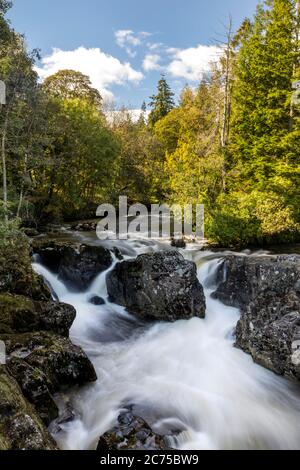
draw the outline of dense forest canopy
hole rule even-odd
[[[33,68],[39,51],[28,52],[23,37],[11,28],[4,16],[11,5],[7,0],[0,0],[0,77],[7,85],[7,102],[0,115],[1,161],[0,217],[4,225],[17,218],[24,224],[42,224],[95,215],[95,208],[102,202],[116,202],[120,195],[126,195],[130,203],[204,203],[206,208],[206,236],[226,246],[298,241],[300,237],[300,192],[300,100],[293,84],[300,79],[299,20],[299,2],[295,0],[267,0],[259,5],[253,21],[246,19],[236,33],[229,27],[219,63],[212,64],[211,70],[195,88],[187,87],[182,91],[178,105],[164,75],[160,78],[156,94],[149,99],[150,117],[146,119],[146,106],[144,102],[139,120],[134,121],[129,110],[123,109],[111,120],[106,119],[101,94],[92,87],[89,78],[74,70],[63,70],[40,83]]]

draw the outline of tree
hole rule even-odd
[[[146,125],[147,115],[147,106],[145,101],[143,101],[141,108],[141,112],[138,121],[139,126],[143,127],[144,126]]]
[[[174,94],[171,90],[166,80],[164,75],[162,75],[158,83],[157,94],[152,96],[151,99],[150,106],[152,109],[149,116],[149,122],[150,126],[154,126],[156,122],[164,117],[173,109],[175,105],[174,100]]]
[[[221,120],[220,105],[220,97],[221,89],[220,82],[212,76],[209,80],[203,81],[196,92],[187,87],[182,94],[179,107],[174,109],[163,119],[156,123],[155,130],[167,147],[165,168],[169,179],[170,201],[184,205],[188,203],[206,203],[209,211],[212,207],[222,188],[222,177],[223,159],[220,147],[220,124]]]
[[[267,0],[259,6],[253,22],[245,21],[235,38],[236,56],[233,69],[234,76],[232,98],[232,109],[228,150],[227,194],[219,197],[216,204],[215,219],[218,229],[213,231],[215,239],[217,231],[219,238],[228,229],[231,239],[241,240],[241,232],[243,243],[261,243],[265,236],[269,241],[271,234],[276,240],[291,240],[296,236],[299,219],[299,192],[297,188],[300,169],[300,145],[299,108],[294,110],[292,129],[291,124],[291,107],[292,83],[297,75],[297,66],[299,59],[297,4],[296,0]],[[241,219],[242,207],[246,217]],[[287,224],[281,223],[285,216]],[[273,231],[268,227],[273,222]],[[255,223],[250,225],[251,216]],[[268,209],[262,211],[263,204]],[[267,216],[267,210],[272,217]],[[245,225],[247,234],[245,238]]]
[[[120,195],[126,195],[130,203],[134,203],[141,202],[147,204],[161,202],[164,197],[164,152],[163,147],[156,137],[147,126],[143,125],[139,122],[135,123],[132,118],[131,114],[128,110],[124,109],[118,113],[118,118],[114,123],[113,129],[114,133],[118,138],[121,144],[120,152],[116,164],[116,171],[117,175],[114,187],[115,189],[115,200]]]
[[[3,205],[4,219],[8,221],[8,209],[12,208],[19,191],[18,212],[21,208],[23,197],[23,169],[26,168],[29,156],[29,142],[31,138],[31,130],[37,122],[37,115],[32,112],[38,92],[37,76],[33,69],[33,64],[38,54],[35,50],[31,54],[27,53],[24,38],[11,29],[2,14],[0,20],[6,26],[1,32],[2,40],[0,48],[0,78],[6,82],[6,104],[2,110],[0,118],[1,150],[3,193]],[[9,6],[9,2],[2,2],[0,7],[3,14]]]
[[[54,97],[65,99],[81,99],[86,100],[101,109],[102,98],[98,90],[92,87],[89,77],[77,71],[71,70],[62,70],[44,80],[44,89]]]
[[[0,0],[0,42],[2,46],[3,46],[5,42],[9,40],[11,32],[9,25],[4,16],[11,7],[13,3],[7,0]]]
[[[228,26],[226,32],[226,40],[224,50],[224,54],[221,58],[221,72],[222,76],[221,78],[223,86],[222,113],[221,132],[220,136],[221,140],[221,147],[223,155],[223,159],[224,163],[222,171],[222,180],[223,192],[227,191],[226,190],[227,165],[228,153],[228,147],[230,131],[231,108],[233,81],[233,64],[234,60],[233,27],[232,19],[230,16]]]
[[[247,168],[249,172],[255,179],[262,181],[270,175],[274,158],[281,158],[280,140],[290,131],[290,110],[291,88],[295,55],[294,50],[294,0],[267,0],[264,8],[259,5],[254,23],[251,28],[247,30],[242,40],[236,64],[236,78],[233,95],[233,116],[231,138],[234,153]]]
[[[106,202],[111,191],[111,187],[114,183],[115,171],[114,165],[119,151],[118,141],[108,128],[105,119],[95,106],[84,100],[76,99],[56,99],[51,102],[48,112],[48,119],[49,123],[48,134],[49,144],[44,148],[43,158],[48,164],[34,172],[34,177],[36,184],[34,195],[34,201],[38,209],[40,220],[44,222],[64,218],[92,215],[98,204]]]
[[[0,0],[0,15],[4,16],[7,12],[12,6],[12,1],[8,0]]]

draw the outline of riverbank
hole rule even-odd
[[[48,424],[59,417],[59,410],[54,397],[55,394],[96,380],[96,373],[90,361],[81,348],[72,344],[69,338],[69,332],[76,315],[75,307],[54,301],[50,291],[42,277],[32,271],[29,241],[22,233],[13,230],[1,240],[0,253],[0,340],[3,351],[5,345],[5,362],[0,367],[0,449],[15,450],[21,449],[36,450],[46,449],[51,450],[57,449],[57,445],[47,429]]]

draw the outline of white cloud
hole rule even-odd
[[[159,70],[161,69],[161,67],[159,63],[161,59],[161,56],[157,54],[147,54],[144,59],[143,64],[143,68],[146,72],[150,71]]]
[[[159,42],[160,43],[153,43],[149,42],[148,44],[147,42],[147,46],[149,50],[153,51],[164,48],[165,47],[164,44]]]
[[[143,78],[142,72],[135,70],[128,62],[122,63],[116,58],[103,52],[98,48],[90,48],[80,47],[71,51],[66,51],[55,48],[52,50],[52,54],[43,58],[41,67],[36,67],[36,70],[42,80],[62,69],[72,69],[89,76],[93,87],[97,88],[105,99],[113,99],[113,94],[109,89],[111,85],[123,85],[127,83],[139,83]]]
[[[131,57],[135,57],[136,53],[134,50],[138,46],[142,45],[144,39],[152,35],[150,34],[152,33],[144,32],[145,31],[136,33],[131,30],[118,30],[115,34],[116,42],[118,46],[126,50],[127,54]]]
[[[180,77],[192,81],[197,81],[201,79],[205,73],[209,72],[211,63],[218,60],[222,52],[222,48],[217,46],[213,46],[197,45],[199,46],[180,50],[176,49],[169,49],[168,52],[173,58],[167,69],[174,77]]]

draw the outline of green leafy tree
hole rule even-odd
[[[64,99],[85,99],[101,109],[102,97],[98,90],[92,87],[89,77],[77,71],[71,70],[62,70],[44,80],[44,89],[52,95],[52,96]]]
[[[24,38],[11,29],[2,15],[1,20],[5,25],[5,33],[0,46],[0,78],[6,83],[6,105],[2,107],[0,119],[1,151],[2,194],[4,218],[7,222],[10,208],[13,214],[19,215],[22,207],[24,191],[24,180],[28,177],[27,168],[32,162],[34,155],[32,133],[36,134],[38,127],[42,131],[39,126],[38,113],[34,112],[38,109],[39,87],[37,83],[37,76],[33,69],[33,65],[38,54],[37,50],[29,54],[26,49]],[[9,2],[2,2],[1,7],[2,14],[9,6]]]
[[[116,166],[117,174],[115,185],[115,200],[120,195],[126,195],[130,203],[134,203],[139,202],[147,204],[161,202],[164,198],[164,154],[163,147],[156,137],[147,126],[143,125],[139,122],[135,123],[132,119],[131,113],[128,110],[124,109],[118,113],[118,118],[114,124],[113,129],[121,144],[121,147]]]
[[[107,126],[105,119],[95,106],[84,100],[75,99],[53,101],[49,106],[48,115],[49,124],[48,133],[49,142],[43,153],[43,158],[47,164],[43,167],[43,171],[35,171],[33,176],[36,183],[36,188],[33,196],[41,222],[45,223],[54,220],[58,221],[63,218],[92,216],[98,204],[106,202],[114,182],[114,163],[118,154],[119,148],[117,140]]]
[[[194,203],[206,203],[209,210],[213,205],[222,188],[222,178],[223,158],[220,149],[220,101],[219,97],[221,90],[220,84],[212,78],[209,83],[202,81],[196,93],[187,87],[182,94],[179,107],[173,110],[162,120],[156,124],[155,130],[167,147],[166,160],[166,169],[169,179],[170,200],[179,204]]]
[[[291,87],[294,73],[295,53],[294,45],[295,35],[295,0],[268,0],[265,4],[265,8],[259,5],[253,25],[245,31],[241,44],[236,63],[236,78],[233,95],[233,117],[231,131],[232,152],[234,160],[240,162],[243,166],[243,174],[248,173],[253,180],[265,184],[265,179],[274,174],[276,159],[284,158],[280,141],[290,132],[290,113]]]
[[[296,228],[299,221],[299,193],[296,180],[299,176],[300,147],[299,116],[297,106],[291,112],[292,82],[297,77],[299,60],[298,7],[296,0],[268,0],[259,6],[253,23],[245,22],[235,38],[237,52],[234,69],[234,80],[232,98],[232,118],[230,128],[229,153],[229,165],[227,195],[219,198],[218,221],[220,213],[225,217],[229,206],[231,221],[234,210],[237,215],[242,204],[246,211],[246,203],[250,216],[259,221],[259,231],[245,220],[243,225],[247,226],[248,243],[260,243],[264,236],[270,237],[270,231],[266,229],[267,214],[258,208],[269,193],[268,208],[271,214],[289,213],[288,222],[283,229],[280,217],[273,216],[274,229],[273,236],[281,234],[283,240],[298,237]],[[236,236],[238,241],[242,224],[233,224],[236,228]],[[220,230],[224,230],[224,225],[218,224]]]

